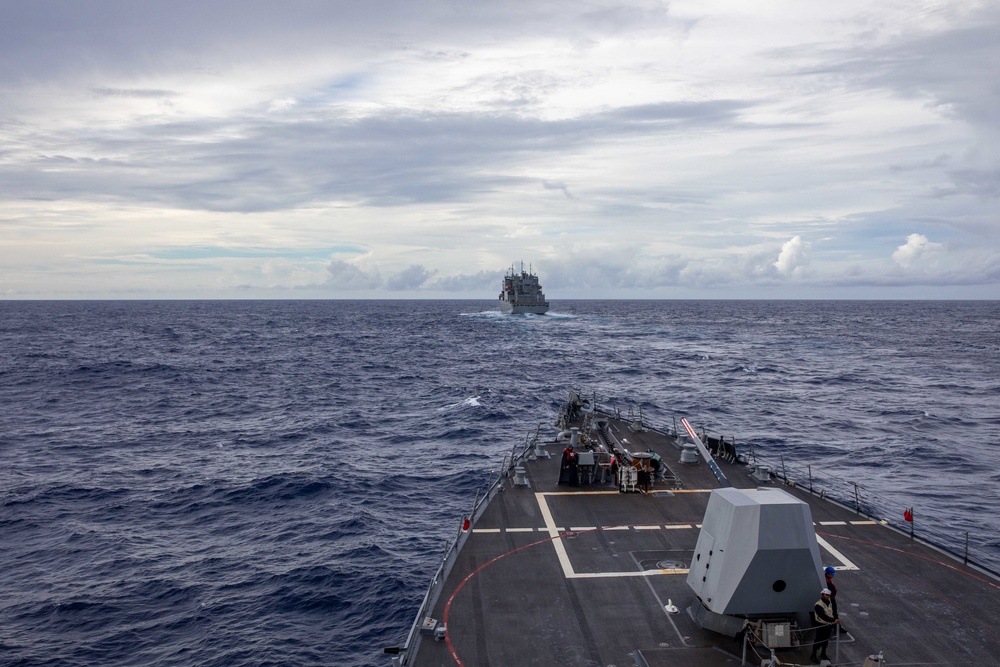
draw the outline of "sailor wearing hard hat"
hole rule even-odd
[[[813,612],[817,626],[812,651],[810,658],[812,662],[818,663],[822,660],[829,660],[826,650],[831,635],[835,627],[839,622],[834,613],[830,588],[822,588],[821,596],[814,606]]]

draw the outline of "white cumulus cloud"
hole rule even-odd
[[[786,275],[794,273],[795,271],[808,263],[806,252],[808,248],[808,244],[803,242],[800,236],[796,235],[788,241],[783,244],[782,249],[777,259],[772,265],[781,273]]]
[[[930,242],[928,238],[921,234],[915,233],[908,235],[906,243],[897,247],[892,256],[893,260],[903,267],[908,268],[922,258],[935,254],[943,248],[943,244]]]

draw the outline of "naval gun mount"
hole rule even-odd
[[[736,638],[750,621],[765,621],[787,639],[776,638],[776,646],[790,646],[792,627],[810,627],[809,613],[823,587],[819,549],[809,506],[782,490],[773,488],[739,489],[731,487],[713,490],[708,503],[686,582],[698,598],[688,608],[689,616],[703,628]]]

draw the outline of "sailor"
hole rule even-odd
[[[652,477],[653,477],[655,481],[662,481],[663,479],[662,458],[657,454],[651,450],[649,450],[651,454],[650,463]]]
[[[826,588],[831,591],[831,598],[834,618],[840,621],[837,602],[837,587],[833,580],[837,570],[831,566],[827,566],[824,570]],[[840,626],[840,634],[847,632],[841,621]]]
[[[560,474],[558,484],[570,484],[574,486],[578,485],[577,455],[573,446],[569,444],[563,451],[561,463]]]
[[[827,566],[824,571],[825,577],[825,587],[831,591],[830,595],[831,599],[834,618],[839,619],[837,603],[837,588],[834,579],[836,572],[835,568],[831,566]]]
[[[813,611],[817,625],[812,652],[810,657],[811,661],[818,664],[822,660],[829,660],[826,650],[831,635],[835,627],[839,622],[834,615],[830,589],[823,587],[820,599],[816,602]]]

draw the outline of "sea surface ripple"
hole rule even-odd
[[[701,429],[735,438],[742,449],[854,484],[893,516],[913,506],[922,526],[934,524],[953,543],[968,533],[977,558],[1000,570],[1000,302],[618,301],[557,301],[546,316],[503,316],[485,301],[196,301],[188,302],[0,302],[0,664],[21,666],[134,665],[388,665],[380,649],[401,643],[447,542],[500,458],[540,425],[548,430],[568,388],[592,393],[605,405],[639,409],[654,422],[685,415]]]

